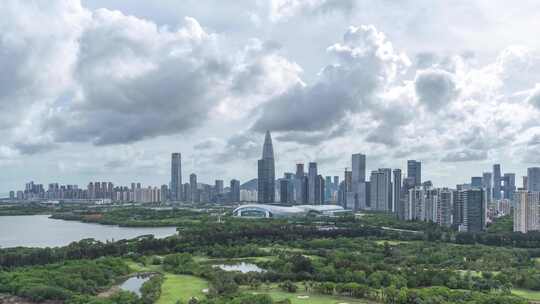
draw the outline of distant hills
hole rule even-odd
[[[243,190],[248,190],[253,191],[258,189],[258,179],[256,178],[254,178],[242,184],[241,183],[240,189]]]

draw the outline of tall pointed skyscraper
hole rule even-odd
[[[273,147],[270,132],[267,130],[263,147],[262,159],[258,160],[258,203],[274,203],[275,199],[275,177],[274,156]]]

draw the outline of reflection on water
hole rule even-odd
[[[218,267],[223,270],[228,271],[238,271],[243,273],[254,272],[264,272],[264,269],[261,268],[254,264],[250,263],[240,262],[242,263],[232,264],[224,264],[216,265],[213,267]]]
[[[143,284],[151,278],[151,276],[136,276],[130,278],[120,285],[121,290],[132,292],[140,296],[141,294],[140,290]]]
[[[152,234],[157,238],[161,238],[175,234],[177,228],[173,227],[146,227],[142,228],[122,227],[60,220],[50,219],[48,215],[32,215],[30,216],[0,216],[0,247],[5,248],[21,246],[30,247],[48,247],[65,246],[72,242],[87,238],[92,238],[103,242],[108,241],[134,238],[138,236]]]

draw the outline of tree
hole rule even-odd
[[[292,282],[288,280],[280,284],[279,285],[280,289],[287,292],[294,293],[297,291],[297,285]]]

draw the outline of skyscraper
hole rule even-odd
[[[408,160],[407,165],[407,177],[409,178],[413,178],[415,182],[415,186],[420,186],[422,182],[421,173],[421,163],[420,161],[412,160]]]
[[[482,187],[482,177],[471,177],[471,187],[480,188]]]
[[[401,180],[402,178],[402,174],[401,169],[394,169],[393,172],[393,200],[392,211],[397,213],[397,209],[400,202],[401,196],[401,190],[402,184]]]
[[[370,206],[372,210],[385,211],[391,211],[392,207],[392,194],[391,169],[387,168],[383,168],[376,171],[371,171],[370,184]]]
[[[333,186],[332,181],[332,177],[330,176],[326,176],[325,179],[325,185],[324,183],[325,189],[324,202],[331,201],[332,199]]]
[[[233,178],[230,182],[230,201],[234,203],[239,202],[240,202],[240,183],[238,180],[234,179]]]
[[[311,204],[317,204],[317,190],[318,192],[317,184],[318,172],[317,167],[317,163],[315,162],[311,162],[309,163],[308,172],[308,203]]]
[[[342,199],[343,207],[350,210],[354,210],[355,206],[355,201],[354,194],[352,191],[352,171],[345,170],[344,174],[343,189]]]
[[[199,202],[199,196],[197,184],[197,176],[195,173],[191,173],[193,174],[190,174],[190,183],[189,183],[191,198],[190,196],[190,201],[193,202]]]
[[[361,182],[365,182],[366,178],[366,156],[363,154],[358,153],[352,155],[352,178],[353,188],[357,186],[355,186]]]
[[[500,164],[494,164],[493,167],[493,200],[497,200],[501,199],[501,171]]]
[[[307,193],[305,189],[306,187],[304,183],[305,172],[304,171],[304,164],[300,163],[296,164],[296,169],[294,185],[295,199],[296,204],[305,204],[307,201]]]
[[[406,177],[403,182],[401,189],[399,204],[396,207],[396,211],[398,219],[405,220],[411,219],[410,197],[412,192],[410,190],[415,188],[414,184],[415,182],[413,178]]]
[[[224,190],[224,181],[222,180],[215,180],[215,183],[214,190],[216,194],[222,194]]]
[[[514,197],[514,193],[516,189],[515,178],[515,174],[513,173],[505,173],[503,177],[504,185],[503,183],[504,198],[512,200]]]
[[[354,205],[350,202],[347,203],[350,205],[355,207],[351,208],[354,210],[361,209],[365,209],[367,205],[366,188],[366,155],[358,153],[352,155],[352,188],[353,196],[349,195],[350,198],[354,199]]]
[[[171,169],[170,192],[170,199],[174,201],[179,201],[183,199],[182,194],[182,183],[181,160],[181,153],[172,153],[171,158]]]
[[[271,136],[269,131],[266,131],[265,138],[263,148],[262,158],[258,162],[258,203],[275,203],[275,172],[274,155],[272,141]]]
[[[529,191],[540,192],[540,167],[532,167],[527,169],[527,190]]]
[[[491,204],[492,200],[493,192],[492,173],[490,172],[484,172],[482,178],[482,186],[484,189],[486,198],[485,199],[487,204]]]
[[[322,204],[324,201],[324,191],[325,187],[324,178],[321,176],[323,175],[317,175],[316,179],[315,180],[315,204]]]
[[[483,198],[484,192],[480,189],[471,189],[469,190],[465,190],[459,191],[463,204],[463,220],[460,229],[461,231],[474,232],[480,232],[484,230],[486,221],[486,211]]]

